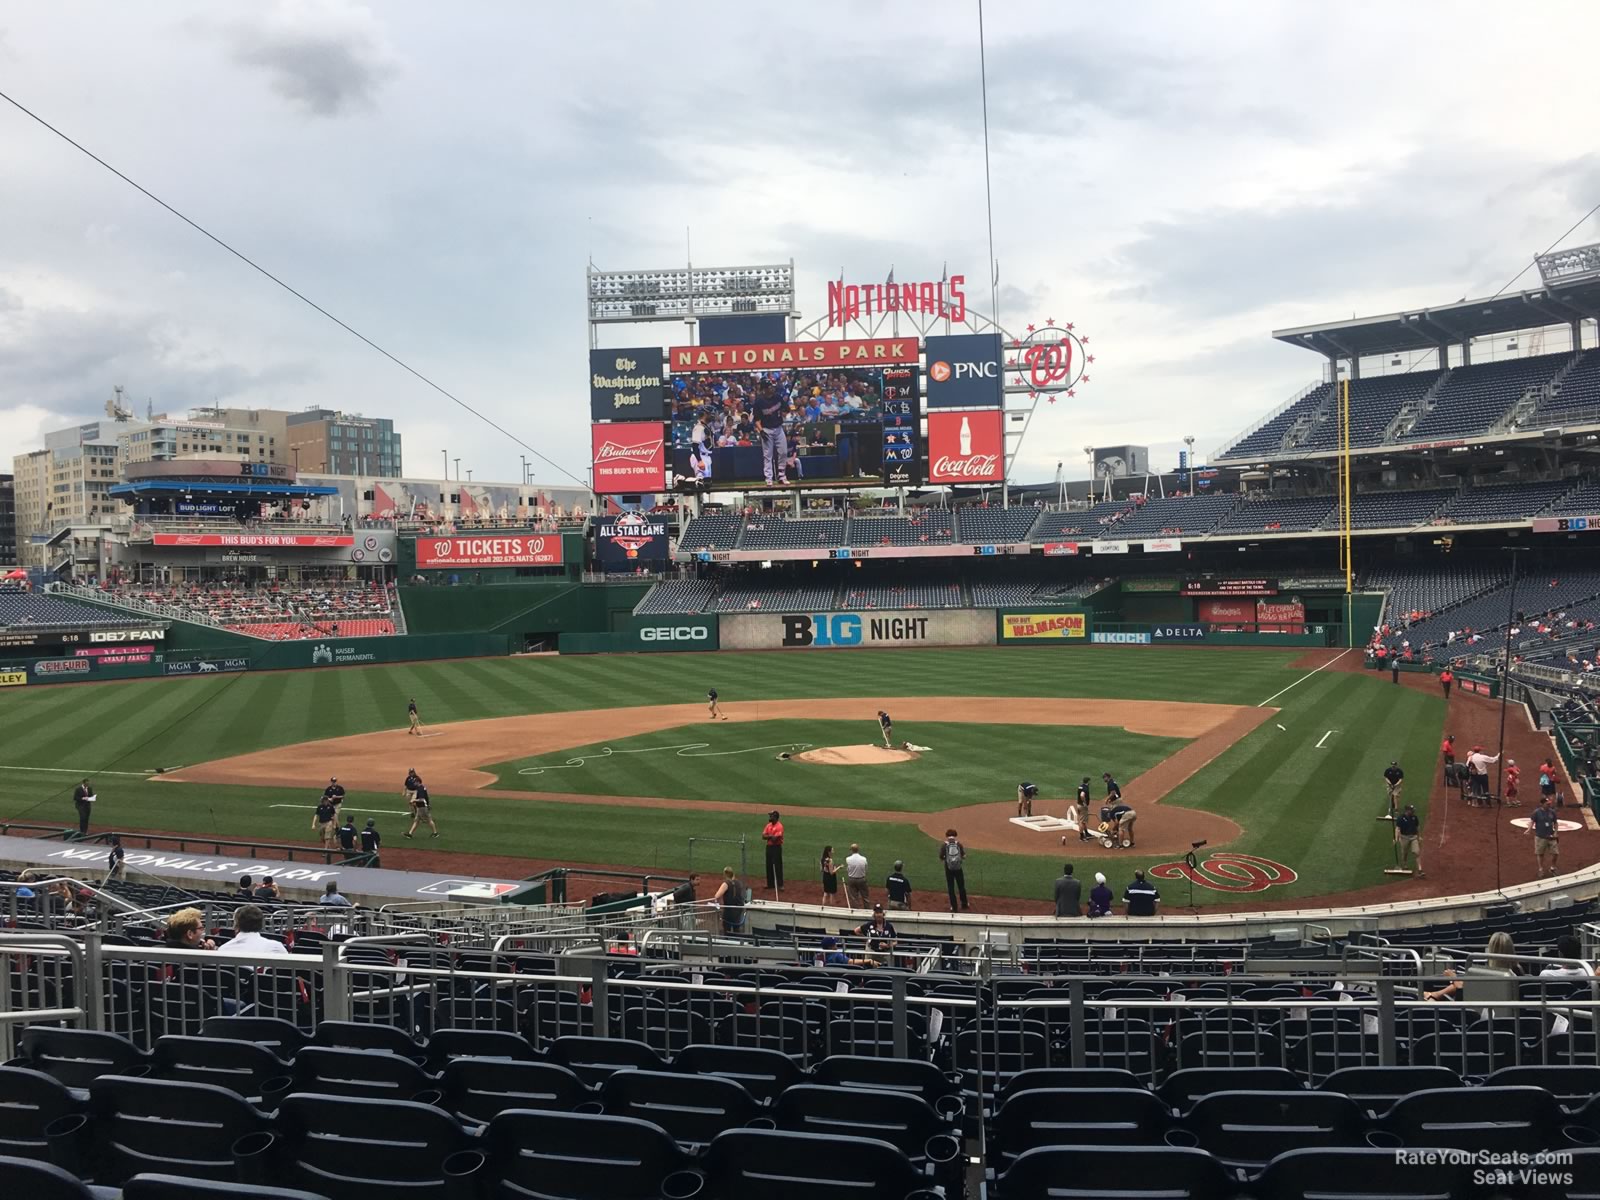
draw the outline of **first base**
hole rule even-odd
[[[1035,831],[1046,832],[1078,831],[1079,826],[1062,818],[1046,815],[1038,815],[1026,817],[1009,817],[1010,822]]]

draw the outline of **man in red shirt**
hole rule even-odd
[[[1441,747],[1441,754],[1443,762],[1445,782],[1447,786],[1451,778],[1452,768],[1455,762],[1454,747],[1454,734],[1448,734],[1443,740]]]
[[[1450,669],[1446,667],[1441,672],[1439,676],[1439,681],[1443,691],[1444,698],[1448,701],[1454,677]]]
[[[766,862],[767,886],[775,891],[781,890],[783,883],[783,855],[782,848],[784,837],[784,830],[778,810],[771,810],[762,835],[766,845]]]

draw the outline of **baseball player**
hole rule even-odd
[[[1018,785],[1017,792],[1018,817],[1032,817],[1033,802],[1038,793],[1037,785],[1030,782],[1023,782]]]
[[[877,716],[886,749],[893,749],[892,738],[892,720],[887,712],[879,709]]]
[[[709,719],[713,720],[722,719],[728,719],[720,712],[718,692],[714,689],[710,689],[707,694],[709,707]]]
[[[1390,765],[1383,773],[1387,785],[1388,807],[1388,812],[1377,819],[1394,820],[1399,809],[1399,802],[1403,786],[1404,771],[1399,766],[1397,760],[1392,760]]]
[[[785,397],[777,388],[769,385],[756,398],[756,415],[758,420],[764,479],[767,484],[787,484],[786,467],[788,458],[786,433],[783,424]]]
[[[422,728],[415,699],[411,698],[408,703],[408,713],[409,725],[408,734],[420,736]]]
[[[439,833],[431,815],[431,806],[427,789],[419,780],[411,800],[413,818],[410,827],[404,836],[408,839],[412,838],[420,822],[426,822],[433,838],[437,838]]]

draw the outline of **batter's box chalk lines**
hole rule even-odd
[[[409,811],[401,810],[378,810],[341,806],[339,811],[353,813],[368,813],[382,815],[388,815],[407,816],[411,815]],[[304,811],[310,805],[302,804],[273,804],[267,807],[274,809],[296,809]]]
[[[541,775],[551,771],[583,767],[591,760],[652,753],[667,750],[676,751],[675,756],[691,758],[728,756],[769,751],[799,752],[812,748],[812,743],[792,743],[767,745],[727,751],[710,751],[708,743],[700,742],[671,746],[649,747],[627,750],[616,750],[610,747],[603,747],[598,753],[571,758],[559,764],[529,766],[519,770],[518,775]]]

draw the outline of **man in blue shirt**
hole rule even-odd
[[[822,938],[822,966],[847,966],[851,964],[847,955],[839,948],[837,939],[831,936]]]
[[[1394,839],[1396,867],[1405,868],[1410,858],[1415,857],[1415,877],[1420,878],[1424,877],[1420,854],[1420,820],[1416,813],[1414,805],[1408,804],[1402,812],[1394,818]]]
[[[1130,917],[1154,917],[1156,913],[1156,905],[1160,898],[1158,890],[1151,884],[1147,882],[1143,870],[1135,871],[1134,879],[1125,890],[1123,899],[1127,906],[1126,915]]]

